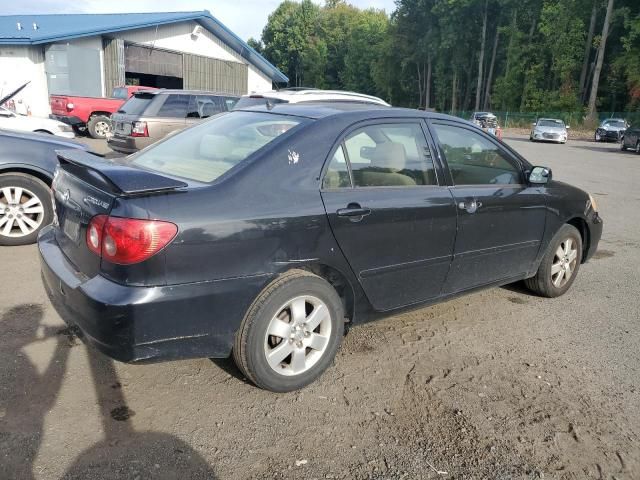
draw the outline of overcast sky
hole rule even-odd
[[[131,0],[75,0],[71,1],[49,0],[23,0],[19,1],[5,0],[0,0],[3,4],[1,9],[3,14],[15,14],[28,13],[32,14],[49,13],[103,13],[148,12],[208,10],[223,23],[245,40],[252,36],[258,38],[267,20],[268,15],[279,5],[280,0]],[[386,10],[389,14],[394,8],[394,0],[350,0],[349,3],[362,8],[372,7]],[[317,3],[324,3],[320,0],[313,0]]]

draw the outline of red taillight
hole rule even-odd
[[[132,123],[131,137],[148,137],[149,135],[148,130],[147,123],[143,121],[137,121]]]
[[[177,226],[171,222],[114,217],[99,214],[90,221],[86,235],[86,241],[89,249],[104,259],[112,263],[126,265],[142,262],[153,256],[173,240],[177,233]]]

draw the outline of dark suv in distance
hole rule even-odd
[[[107,143],[112,150],[126,154],[131,154],[175,132],[185,128],[203,119],[232,109],[240,97],[211,92],[178,90],[160,90],[158,91],[143,91],[135,93],[112,117],[112,133],[108,138]]]
[[[525,280],[530,291],[546,297],[559,297],[571,287],[582,264],[595,253],[603,229],[596,203],[587,192],[553,179],[550,169],[533,165],[498,139],[464,120],[434,113],[369,104],[287,103],[256,106],[219,115],[128,157],[109,160],[81,151],[62,152],[54,185],[57,222],[42,231],[38,240],[45,290],[63,319],[78,328],[86,340],[111,357],[128,362],[147,362],[186,358],[233,357],[241,371],[257,385],[275,391],[290,391],[309,384],[331,365],[345,332],[345,324],[362,322],[384,312],[431,304],[483,288]]]

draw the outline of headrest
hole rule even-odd
[[[377,145],[373,151],[371,161],[372,166],[381,168],[385,168],[396,171],[400,171],[404,169],[406,165],[406,151],[404,145],[394,142],[386,142]]]
[[[215,106],[213,102],[207,102],[202,105],[201,119],[202,118],[206,118],[212,116],[216,114],[216,110]]]

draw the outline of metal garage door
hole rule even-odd
[[[205,90],[238,95],[246,94],[248,89],[248,69],[247,65],[241,63],[216,59],[189,54],[183,54],[184,89]]]
[[[129,44],[125,46],[125,70],[128,72],[134,72],[144,74],[166,76],[181,78],[183,77],[182,60],[182,54],[163,50],[155,49],[137,45]]]

